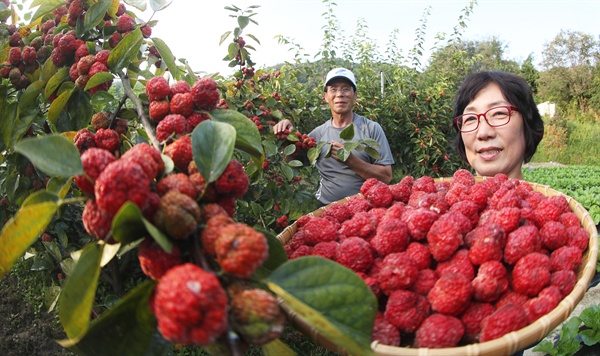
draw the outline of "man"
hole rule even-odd
[[[353,107],[357,98],[357,88],[354,74],[346,68],[335,68],[327,74],[324,87],[324,98],[331,110],[332,118],[309,133],[309,137],[314,137],[317,142],[326,142],[331,144],[331,157],[325,158],[329,146],[325,144],[315,165],[320,175],[319,187],[315,195],[318,200],[324,205],[358,193],[365,180],[369,178],[375,178],[387,184],[391,181],[392,173],[391,166],[394,162],[388,142],[384,132],[379,124],[353,112]],[[376,161],[365,153],[354,150],[345,161],[341,161],[337,155],[338,150],[344,147],[339,134],[351,124],[354,124],[354,136],[351,142],[356,142],[366,138],[372,139],[378,142],[380,159]],[[291,131],[293,127],[289,120],[285,119],[274,126],[274,133],[279,134],[287,129]]]

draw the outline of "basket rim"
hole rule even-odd
[[[395,356],[399,355],[418,356],[490,355],[497,355],[503,353],[511,354],[528,347],[540,341],[561,323],[567,320],[573,310],[583,297],[591,280],[595,273],[598,254],[598,231],[590,214],[581,204],[573,198],[546,185],[524,181],[529,184],[532,188],[548,197],[557,195],[564,196],[567,200],[571,209],[578,217],[582,226],[589,234],[589,244],[582,257],[582,262],[577,272],[577,282],[570,294],[563,298],[557,307],[534,322],[521,329],[506,334],[499,338],[484,342],[449,348],[421,348],[399,347],[382,344],[376,341],[371,342],[371,348],[375,355],[382,356]],[[342,345],[336,345],[321,334],[298,315],[290,312],[282,301],[280,301],[290,320],[294,324],[318,344],[342,355],[348,354]],[[297,229],[296,221],[280,233],[277,238],[283,245],[287,244]],[[335,204],[342,204],[354,196],[363,196],[358,193],[322,207],[306,215],[318,217],[331,206]],[[435,182],[451,182],[453,177],[434,178]],[[491,178],[475,176],[476,182]]]

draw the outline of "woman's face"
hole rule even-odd
[[[464,144],[468,162],[480,176],[493,176],[498,173],[508,174],[508,178],[523,179],[521,168],[524,161],[525,149],[526,148],[522,115],[517,111],[512,111],[509,123],[499,127],[490,127],[481,115],[478,128],[474,131],[461,134]],[[493,82],[480,91],[465,109],[463,113],[483,113],[496,106],[511,105],[504,97],[498,85]]]

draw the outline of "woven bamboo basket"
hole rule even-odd
[[[375,341],[370,345],[374,354],[381,356],[474,356],[478,355],[487,356],[510,355],[518,351],[529,347],[546,337],[551,331],[568,318],[575,307],[582,299],[595,272],[598,255],[598,232],[591,216],[582,205],[573,198],[555,190],[548,186],[535,183],[529,183],[533,189],[542,193],[547,197],[561,195],[565,197],[569,203],[571,209],[578,217],[582,225],[589,233],[590,237],[588,247],[582,258],[582,262],[577,274],[578,280],[572,292],[563,299],[556,308],[533,323],[519,330],[508,333],[500,338],[485,342],[450,348],[419,348],[397,347],[381,344]],[[329,340],[315,329],[305,320],[295,313],[283,303],[281,303],[291,323],[308,336],[316,343],[328,349],[341,355],[349,355],[343,345],[339,345]],[[297,230],[295,223],[286,228],[277,237],[284,245],[288,243]],[[319,217],[333,204],[344,204],[349,197],[320,208],[307,215]],[[452,182],[452,177],[435,178],[435,182]],[[487,178],[485,177],[476,177],[476,183]]]

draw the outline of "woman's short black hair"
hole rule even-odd
[[[515,74],[497,70],[492,71],[482,71],[471,74],[466,77],[459,88],[454,100],[454,105],[453,118],[463,114],[465,108],[475,97],[479,92],[493,82],[498,85],[503,95],[510,104],[517,107],[523,118],[524,125],[525,147],[524,162],[528,163],[536,151],[538,145],[544,134],[544,124],[536,105],[529,85],[526,80]],[[457,131],[457,135],[454,141],[454,148],[461,157],[466,161],[466,153],[464,144],[459,130],[454,121],[452,124]]]

